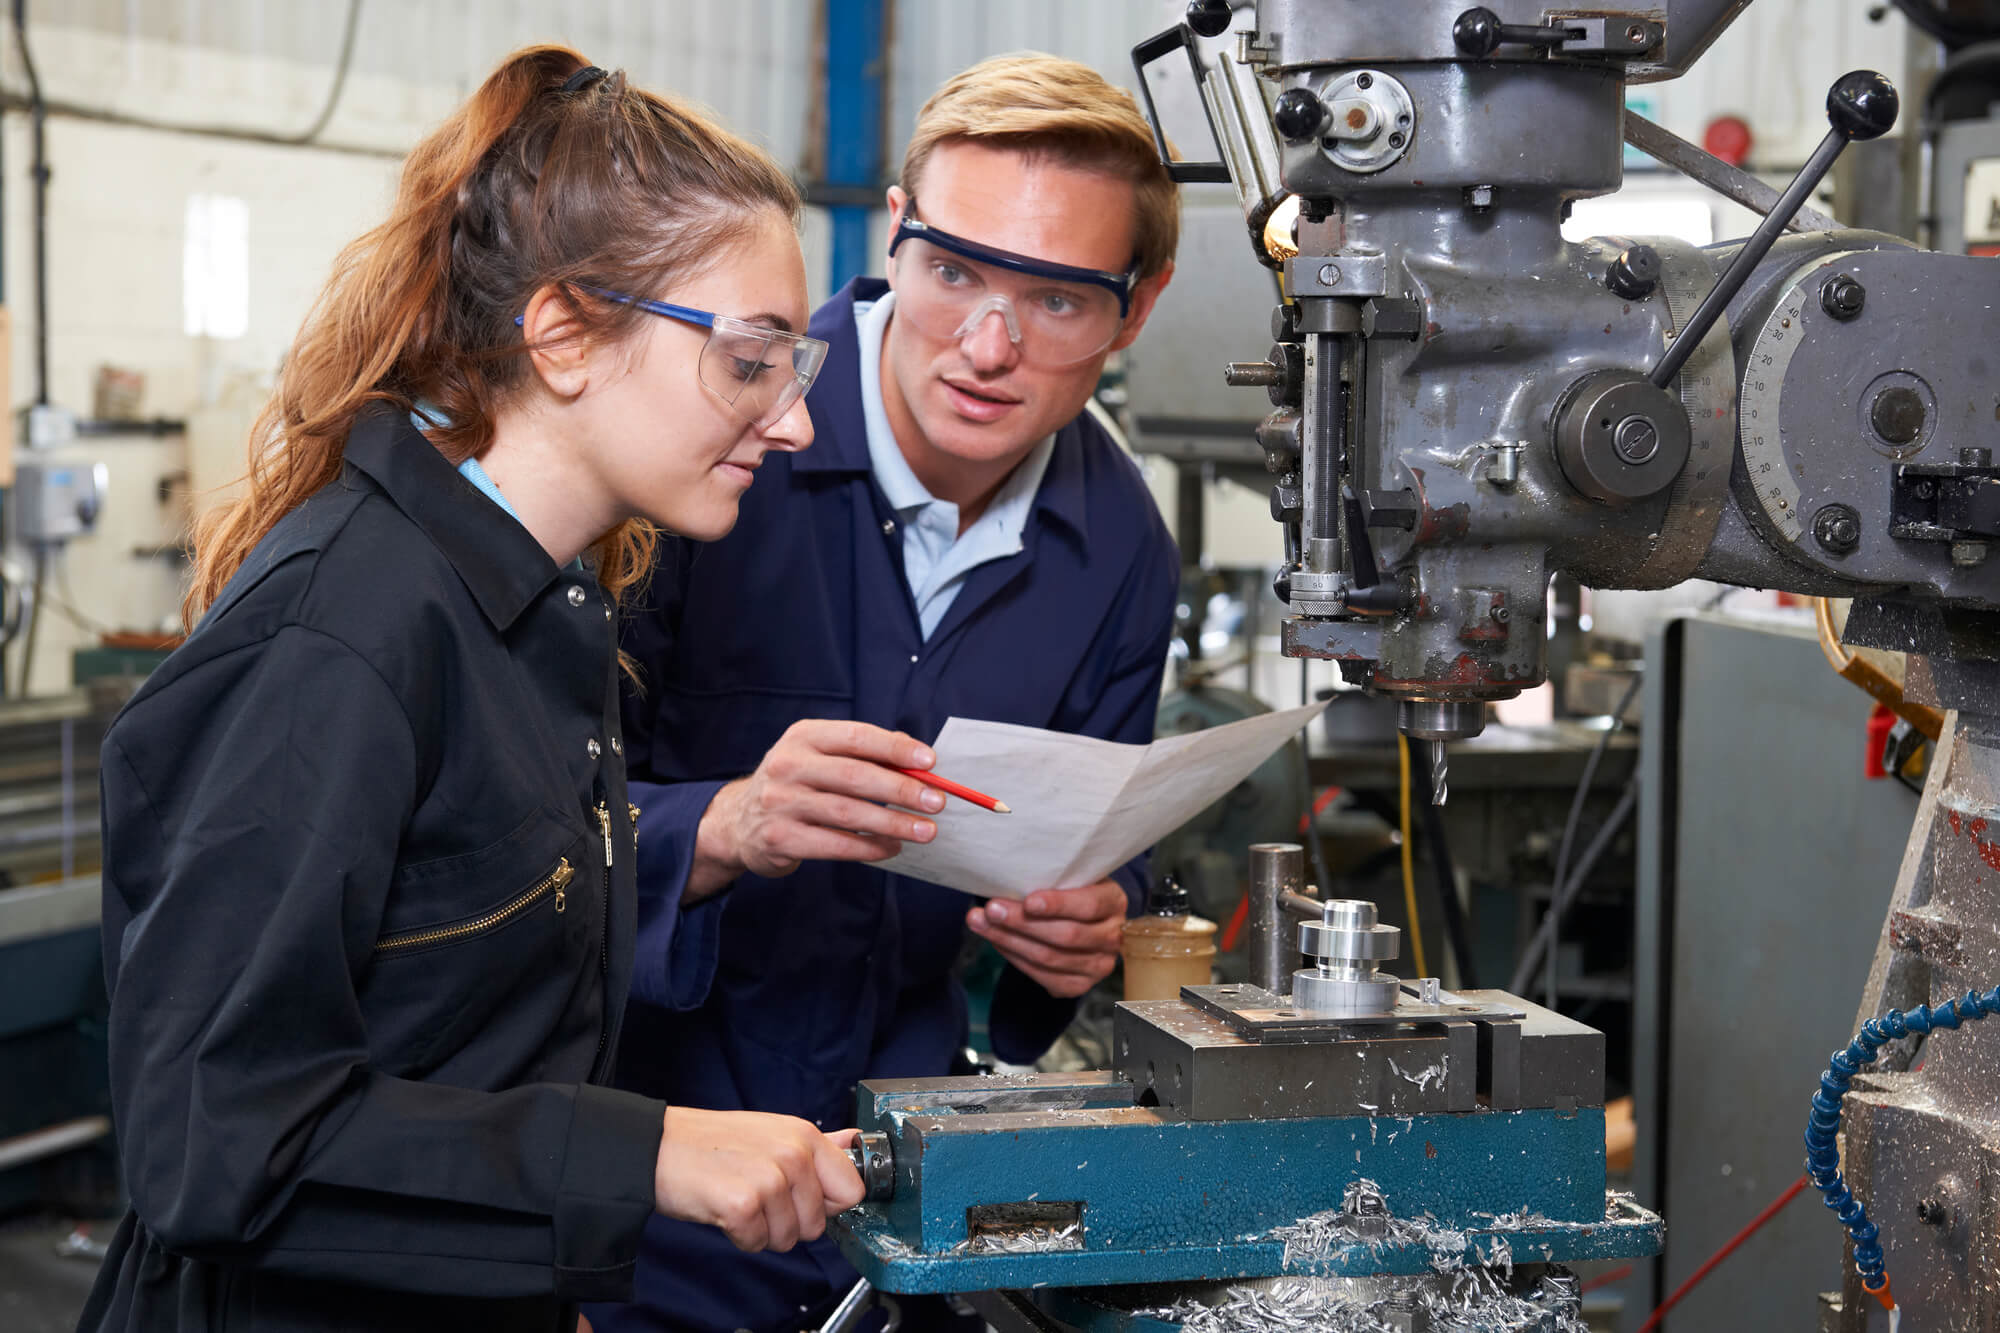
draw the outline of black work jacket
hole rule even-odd
[[[662,1103],[606,1087],[630,970],[635,916],[631,820],[625,798],[611,608],[587,572],[559,569],[522,526],[465,480],[399,415],[375,410],[351,433],[342,475],[282,521],[258,546],[189,639],[149,680],[109,729],[103,751],[105,964],[111,992],[111,1079],[124,1173],[132,1202],[81,1323],[84,1330],[567,1330],[576,1300],[623,1300],[652,1196]]]

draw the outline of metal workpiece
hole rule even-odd
[[[1287,894],[1300,894],[1304,885],[1304,847],[1295,843],[1259,843],[1249,847],[1250,903],[1246,923],[1251,982],[1268,990],[1284,994],[1298,956],[1291,930],[1293,918],[1284,901]]]
[[[1310,965],[1293,973],[1291,991],[1295,1007],[1310,1014],[1341,1015],[1379,1014],[1393,1009],[1401,986],[1396,977],[1375,969],[1374,962],[1397,957],[1401,930],[1378,923],[1375,905],[1367,900],[1325,900],[1320,918],[1298,924],[1298,947]]]

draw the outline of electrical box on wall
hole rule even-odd
[[[110,480],[104,463],[54,463],[32,462],[18,465],[14,485],[14,534],[19,541],[31,545],[56,545],[93,530]]]

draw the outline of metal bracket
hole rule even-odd
[[[1380,297],[1386,292],[1386,258],[1380,253],[1342,253],[1333,255],[1298,255],[1285,262],[1287,289],[1294,297]]]
[[[1658,22],[1634,16],[1591,16],[1556,10],[1545,11],[1545,25],[1565,30],[1565,36],[1552,49],[1566,55],[1599,55],[1623,58],[1641,56],[1656,48],[1662,40],[1664,30]]]
[[[1260,1043],[1295,1043],[1346,1036],[1353,1028],[1385,1027],[1416,1023],[1479,1022],[1515,1023],[1527,1017],[1525,1011],[1511,1006],[1474,1002],[1440,989],[1434,1002],[1423,1000],[1419,981],[1402,982],[1394,1009],[1378,1013],[1334,1016],[1304,1012],[1293,1007],[1291,999],[1250,984],[1182,987],[1181,998],[1189,1004],[1225,1022],[1249,1040]]]

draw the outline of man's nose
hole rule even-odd
[[[999,308],[989,308],[975,317],[975,322],[961,334],[961,350],[976,370],[987,371],[1006,369],[1018,360],[1019,352],[1009,320]]]

